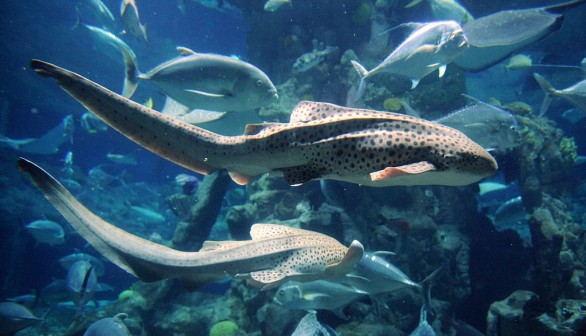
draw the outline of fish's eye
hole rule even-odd
[[[261,87],[263,85],[263,81],[259,79],[259,80],[256,81],[256,83],[257,87]]]

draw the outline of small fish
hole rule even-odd
[[[324,326],[318,321],[315,312],[309,312],[301,319],[296,328],[290,336],[333,336],[338,335],[335,331],[328,326]]]
[[[198,178],[194,176],[186,174],[178,174],[175,178],[175,183],[182,187],[182,190],[184,194],[188,195],[192,195],[196,190],[201,182],[202,181]]]
[[[331,237],[315,232],[271,224],[256,224],[251,227],[251,241],[205,241],[199,252],[182,252],[152,242],[133,235],[114,226],[98,217],[76,200],[61,184],[45,171],[33,163],[21,158],[18,162],[21,170],[29,174],[33,181],[41,190],[49,201],[91,245],[116,265],[144,281],[151,282],[169,278],[179,278],[188,289],[194,289],[204,284],[234,276],[247,279],[249,283],[264,290],[276,287],[288,280],[309,281],[342,276],[352,270],[363,256],[363,246],[356,240],[347,248]],[[90,280],[83,286],[89,288]]]
[[[96,321],[92,323],[83,335],[84,336],[131,336],[130,332],[126,326],[123,321],[128,315],[124,313],[120,313],[111,318],[104,318]]]
[[[572,108],[567,110],[562,113],[562,117],[567,120],[573,124],[575,124],[581,121],[585,118],[586,118],[586,114],[581,111],[580,109],[576,108]]]
[[[95,292],[97,284],[97,277],[95,272],[91,263],[85,260],[79,260],[72,265],[67,274],[67,288],[71,295],[73,300],[78,306],[87,303],[93,296]]]
[[[534,72],[533,76],[545,93],[545,97],[540,108],[540,116],[544,115],[548,109],[554,96],[560,97],[566,100],[581,110],[586,114],[586,79],[583,80],[565,89],[561,90],[556,89],[540,75]]]
[[[71,28],[73,29],[77,28],[80,24],[82,20],[85,22],[92,22],[101,25],[110,29],[114,27],[115,23],[115,17],[106,5],[100,0],[81,0],[76,3],[75,8],[77,19],[76,24]]]
[[[59,245],[65,243],[65,233],[62,226],[54,221],[46,220],[37,220],[28,224],[25,228],[33,237],[37,243],[41,243],[51,245]]]
[[[74,263],[78,261],[83,260],[87,261],[91,263],[97,276],[102,276],[105,271],[105,267],[103,262],[99,259],[91,255],[79,252],[62,257],[58,260],[59,264],[66,270],[69,270]]]
[[[410,185],[463,185],[476,182],[495,173],[499,167],[493,157],[480,146],[455,129],[425,120],[399,114],[349,108],[318,102],[300,102],[292,113],[290,123],[269,123],[248,125],[243,136],[223,136],[171,118],[122,97],[76,74],[48,63],[34,60],[31,66],[41,75],[55,78],[66,91],[120,132],[150,150],[182,166],[202,174],[208,174],[220,169],[227,169],[233,180],[242,186],[263,173],[282,174],[289,185],[299,185],[315,179],[331,179],[371,186]]]
[[[293,72],[299,73],[304,72],[314,67],[320,63],[325,60],[328,55],[336,51],[339,48],[329,46],[322,50],[317,50],[317,42],[318,41],[314,40],[314,48],[312,52],[306,53],[297,58],[294,63],[292,68]]]
[[[138,41],[144,41],[147,45],[149,44],[146,31],[146,24],[144,25],[140,23],[139,12],[135,0],[122,0],[121,5],[120,11],[121,19],[123,25],[125,29],[122,33],[128,33],[134,36]]]
[[[500,62],[522,48],[535,42],[543,39],[560,28],[563,20],[563,12],[567,9],[586,3],[585,0],[576,0],[550,6],[527,9],[511,10],[502,11],[469,21],[462,26],[470,47],[453,62],[463,69],[476,72],[484,70]]]
[[[439,69],[439,78],[444,75],[447,65],[462,54],[467,47],[467,40],[460,25],[454,21],[437,21],[437,22],[409,25],[417,27],[384,61],[370,71],[366,70],[362,65],[355,61],[351,61],[361,80],[354,101],[360,100],[365,90],[366,80],[376,74],[383,73],[405,77],[412,81],[412,89],[416,87],[421,79],[434,71]]]
[[[466,96],[475,103],[435,120],[435,122],[457,129],[466,135],[485,149],[499,153],[505,153],[517,147],[520,143],[521,138],[519,125],[514,115],[496,106],[481,101],[469,96]]]
[[[53,281],[44,287],[41,291],[40,296],[40,300],[44,303],[50,305],[57,304],[55,303],[71,300],[70,292],[68,288],[67,281],[63,279]]]
[[[148,224],[157,224],[165,222],[165,217],[159,213],[151,209],[145,208],[146,207],[135,206],[131,206],[130,209],[132,212],[138,216],[137,220],[144,222]]]
[[[137,165],[138,163],[136,156],[134,152],[126,154],[121,154],[110,152],[106,154],[107,159],[117,164],[130,165]]]
[[[521,196],[517,196],[506,201],[497,208],[494,215],[495,219],[495,223],[497,227],[503,229],[507,227],[513,226],[518,223],[525,220],[527,213],[523,205]]]
[[[280,9],[283,5],[287,5],[292,6],[292,1],[290,0],[267,0],[267,1],[264,6],[264,10],[268,12],[275,12]]]
[[[101,132],[107,131],[107,126],[101,119],[90,112],[85,112],[81,117],[80,123],[83,129],[89,134],[95,134]]]
[[[273,303],[288,309],[313,310],[329,310],[342,319],[346,320],[349,318],[344,314],[343,309],[349,304],[368,293],[358,290],[346,285],[323,280],[319,280],[302,283],[294,281],[289,281],[279,287],[273,298]]]
[[[54,154],[59,151],[59,147],[67,141],[71,141],[75,127],[73,117],[68,114],[60,123],[60,124],[50,130],[39,138],[33,138],[16,140],[5,137],[4,136],[0,137],[0,143],[19,151],[36,154]]]
[[[193,2],[208,9],[210,9],[228,15],[233,16],[242,15],[241,10],[231,4],[227,1],[219,0],[190,0]],[[185,4],[186,0],[177,0],[179,10],[182,14],[186,14],[186,6]]]
[[[14,335],[19,331],[29,327],[43,320],[35,315],[25,307],[19,304],[12,302],[0,302],[0,335]]]
[[[435,19],[440,20],[453,20],[462,24],[474,19],[472,15],[468,11],[468,10],[455,0],[428,0],[431,8],[432,13]],[[422,2],[424,0],[414,0],[405,6],[405,8],[410,8]]]
[[[521,54],[517,54],[519,55],[512,56],[509,60],[505,66],[506,71],[507,70],[514,70],[525,69],[531,67],[533,64],[531,57],[529,55]]]

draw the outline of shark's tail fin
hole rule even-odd
[[[542,76],[536,73],[533,74],[533,75],[535,79],[545,93],[545,96],[540,109],[539,116],[543,116],[548,109],[550,105],[553,98],[553,94],[557,91],[553,88],[549,82],[545,80]]]
[[[356,103],[362,98],[364,94],[366,89],[366,85],[365,78],[368,72],[361,64],[355,61],[351,61],[351,63],[354,67],[358,74],[360,78],[360,82],[354,98],[353,102]]]

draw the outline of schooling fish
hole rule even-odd
[[[67,288],[72,297],[74,302],[79,306],[83,305],[89,301],[93,296],[96,290],[97,284],[97,277],[95,272],[91,263],[85,260],[79,260],[72,265],[67,274]]]
[[[103,262],[99,259],[91,255],[79,252],[62,257],[58,260],[59,264],[66,270],[69,270],[74,263],[78,261],[83,260],[90,262],[97,276],[102,276],[105,271],[105,266]]]
[[[131,334],[126,326],[123,321],[128,315],[124,313],[120,313],[111,318],[104,318],[93,322],[83,335],[84,336],[131,336]]]
[[[59,245],[64,243],[65,239],[65,234],[63,228],[60,224],[52,221],[43,219],[34,221],[28,224],[25,228],[33,237],[37,243],[42,243],[52,245]]]
[[[319,233],[272,224],[256,224],[251,227],[251,241],[206,241],[199,252],[184,252],[175,250],[138,237],[118,228],[96,216],[71,195],[61,184],[41,168],[31,162],[21,158],[18,163],[22,171],[28,173],[50,202],[71,224],[75,230],[105,257],[121,268],[144,281],[150,282],[170,278],[180,279],[188,289],[194,289],[204,284],[234,276],[248,279],[249,283],[264,289],[273,288],[288,280],[308,281],[341,276],[350,272],[363,256],[363,246],[355,240],[348,249],[331,237]]]
[[[0,302],[0,335],[15,335],[17,332],[43,320],[35,315],[25,307],[19,304],[12,302]]]
[[[552,87],[550,83],[537,73],[534,73],[533,76],[545,93],[545,97],[540,108],[540,116],[546,112],[554,96],[560,97],[566,100],[581,110],[586,114],[586,79],[583,80],[563,90],[558,90]]]
[[[328,46],[323,50],[318,50],[317,48],[318,44],[316,40],[314,40],[314,48],[312,52],[306,53],[297,58],[294,63],[292,67],[293,72],[304,72],[314,67],[326,59],[327,56],[338,49],[337,47],[332,47]]]
[[[140,23],[139,12],[135,0],[122,0],[120,12],[121,18],[122,23],[125,29],[122,33],[128,33],[132,35],[138,39],[144,41],[148,46],[148,42],[146,30],[146,24],[144,25]]]
[[[72,115],[68,115],[55,127],[50,130],[39,138],[17,139],[11,139],[4,136],[0,136],[0,144],[22,152],[37,154],[54,154],[58,152],[60,146],[69,140],[71,141],[75,127]]]
[[[297,185],[316,179],[333,179],[371,186],[410,185],[463,185],[475,182],[497,172],[497,163],[490,154],[459,131],[436,123],[400,114],[348,108],[317,102],[300,102],[292,113],[290,123],[270,123],[247,126],[244,136],[222,136],[168,117],[122,97],[74,73],[45,62],[33,60],[30,66],[41,75],[55,78],[61,87],[111,126],[137,143],[171,161],[199,173],[208,174],[220,169],[226,169],[237,183],[246,184],[254,177],[268,172],[282,174],[290,185]]]
[[[385,73],[406,77],[412,81],[412,89],[416,87],[421,79],[434,71],[439,69],[439,77],[443,77],[447,65],[462,54],[467,46],[467,40],[460,25],[454,21],[439,21],[423,24],[408,24],[418,28],[412,33],[381,63],[370,71],[366,70],[362,65],[355,61],[351,61],[361,79],[356,95],[355,102],[361,98],[365,90],[366,80],[376,74]]]

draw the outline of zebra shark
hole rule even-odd
[[[40,60],[31,60],[31,67],[40,75],[54,78],[65,91],[109,125],[136,143],[173,162],[201,174],[209,174],[220,169],[226,169],[235,182],[242,185],[265,173],[282,174],[289,185],[299,185],[315,179],[330,179],[377,187],[400,185],[445,185],[456,186],[470,184],[495,173],[498,168],[496,161],[488,152],[461,132],[437,123],[405,115],[342,107],[326,103],[301,101],[293,111],[289,123],[268,123],[247,125],[244,136],[223,136],[180,121],[127,99],[75,73]]]
[[[342,276],[350,272],[361,259],[365,250],[359,241],[353,241],[348,248],[329,236],[315,232],[274,224],[254,224],[249,232],[253,240],[243,241],[205,241],[199,252],[182,252],[141,238],[123,230],[105,221],[93,213],[82,204],[62,185],[42,168],[30,161],[20,158],[18,164],[21,170],[27,173],[49,201],[64,217],[81,236],[105,257],[124,270],[146,282],[150,282],[171,278],[179,279],[187,289],[194,290],[204,284],[232,276],[247,279],[249,283],[264,290],[276,287],[288,280],[309,281]]]

